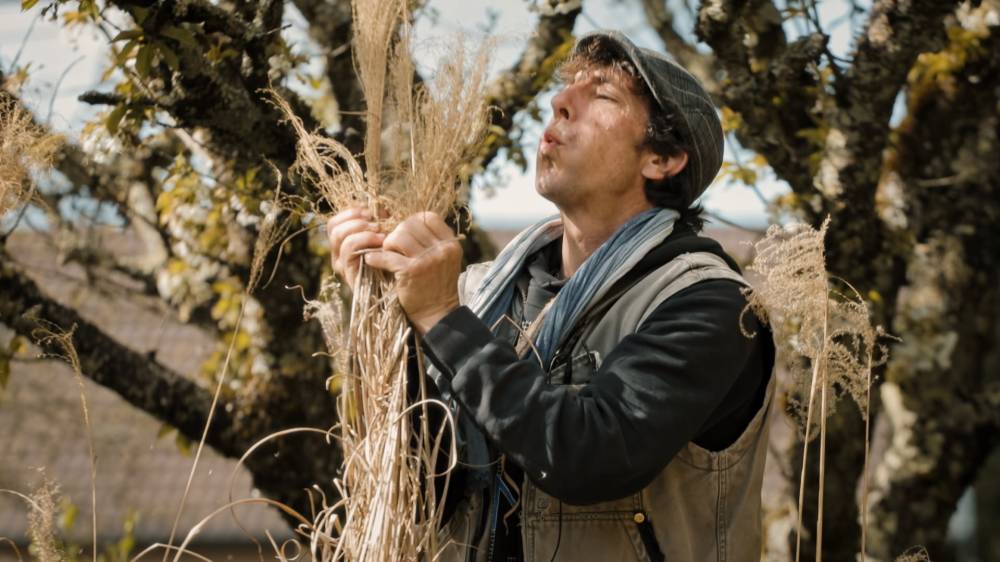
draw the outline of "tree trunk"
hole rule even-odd
[[[880,393],[893,435],[877,469],[871,509],[871,550],[877,558],[889,561],[913,545],[925,545],[933,560],[948,560],[945,544],[947,525],[959,498],[973,481],[1000,440],[1000,305],[1000,160],[1000,78],[1000,45],[995,28],[987,36],[972,42],[958,33],[943,52],[929,56],[927,64],[932,66],[939,55],[960,63],[923,80],[919,74],[911,75],[907,118],[899,128],[898,154],[890,158],[882,190],[901,189],[906,225],[914,241],[908,260],[905,284],[900,288],[891,330],[902,340],[894,346]]]

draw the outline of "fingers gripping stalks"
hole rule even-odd
[[[385,238],[381,251],[365,253],[365,264],[394,274],[396,281],[396,293],[400,303],[410,321],[420,333],[425,333],[446,315],[459,306],[457,283],[460,272],[463,253],[459,239],[436,213],[425,212],[414,215],[403,222]]]
[[[328,239],[331,251],[331,263],[334,271],[346,281],[353,291],[355,281],[360,265],[360,255],[364,250],[380,248],[385,238],[385,234],[380,232],[378,223],[372,220],[371,214],[365,209],[358,207],[352,207],[337,214],[328,221],[327,226]]]

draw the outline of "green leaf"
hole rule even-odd
[[[149,8],[134,5],[130,7],[133,17],[137,24],[141,24],[145,21],[149,14]]]
[[[135,49],[140,44],[137,40],[133,39],[128,41],[122,48],[117,55],[115,60],[115,64],[119,66],[124,64]]]
[[[179,71],[180,61],[176,53],[165,44],[161,42],[157,41],[155,45],[161,56],[171,70],[175,71]]]
[[[178,431],[175,437],[175,443],[180,453],[185,456],[190,456],[192,449],[192,442]]]
[[[152,45],[146,44],[141,47],[138,52],[136,58],[135,68],[140,78],[144,79],[147,78],[151,69],[154,52]]]
[[[163,422],[158,429],[157,437],[157,441],[158,440],[168,435],[175,430],[173,427]]]
[[[24,352],[26,348],[26,340],[22,337],[18,335],[13,337],[9,342],[6,349],[0,348],[0,392],[4,389],[8,383],[11,371],[10,366],[10,361],[20,353]]]
[[[172,25],[168,25],[160,30],[160,34],[164,36],[175,40],[183,46],[197,48],[199,45],[193,34],[188,30],[184,28]]]
[[[5,354],[0,354],[0,391],[4,390],[8,383],[10,375],[10,363],[11,357]]]
[[[143,35],[143,31],[140,29],[131,29],[129,30],[122,31],[112,38],[111,42],[116,42],[126,40],[131,40],[141,38]]]
[[[118,132],[120,123],[127,110],[126,106],[122,104],[115,107],[109,114],[105,121],[105,126],[110,134],[114,135]]]
[[[71,502],[67,499],[63,498],[60,508],[61,508],[61,514],[59,524],[60,529],[66,532],[72,530],[79,512],[79,509]]]

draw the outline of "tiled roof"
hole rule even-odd
[[[39,468],[61,488],[61,492],[80,510],[70,539],[89,544],[90,528],[90,463],[81,409],[79,387],[70,369],[60,361],[13,361],[10,382],[0,396],[0,488],[29,493],[41,479]],[[84,386],[92,424],[97,461],[97,502],[99,542],[121,535],[121,526],[130,509],[140,513],[135,535],[141,543],[164,540],[170,531],[194,458],[180,454],[172,436],[157,438],[162,423],[130,405],[113,392],[86,380]],[[157,359],[181,373],[195,373],[212,348],[211,339],[195,327],[182,324],[158,309],[155,300],[135,297],[121,287],[98,287],[84,279],[81,270],[57,265],[54,252],[39,235],[15,235],[7,242],[8,249],[46,293],[77,309],[83,316],[135,350],[156,353]],[[227,503],[227,483],[237,463],[205,448],[178,528],[181,538],[202,517]],[[272,508],[261,506],[236,508],[242,525],[258,538],[266,528],[278,536],[288,536],[288,527]],[[25,504],[12,496],[0,493],[0,534],[22,542],[28,518]],[[228,513],[215,517],[198,535],[207,542],[247,541],[243,532]],[[250,497],[253,492],[249,472],[239,468],[233,489],[233,498]],[[132,240],[109,238],[116,251],[129,253]],[[12,334],[0,332],[0,343],[6,343]]]

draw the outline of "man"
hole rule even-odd
[[[712,101],[692,76],[660,54],[637,48],[619,32],[600,32],[581,38],[561,73],[565,87],[552,99],[553,117],[539,144],[535,188],[559,208],[560,218],[530,227],[507,246],[493,263],[469,268],[459,282],[461,248],[441,218],[427,213],[411,217],[384,235],[362,210],[348,210],[331,219],[329,229],[335,269],[351,280],[357,270],[359,249],[382,248],[363,255],[366,265],[395,273],[398,298],[439,375],[436,381],[490,446],[488,477],[472,479],[447,525],[452,545],[443,558],[499,561],[660,560],[681,561],[760,560],[760,492],[766,448],[774,348],[768,335],[744,309],[743,278],[715,241],[697,236],[700,208],[689,208],[717,174],[722,158],[722,131]],[[467,453],[465,463],[476,467],[475,453]]]

